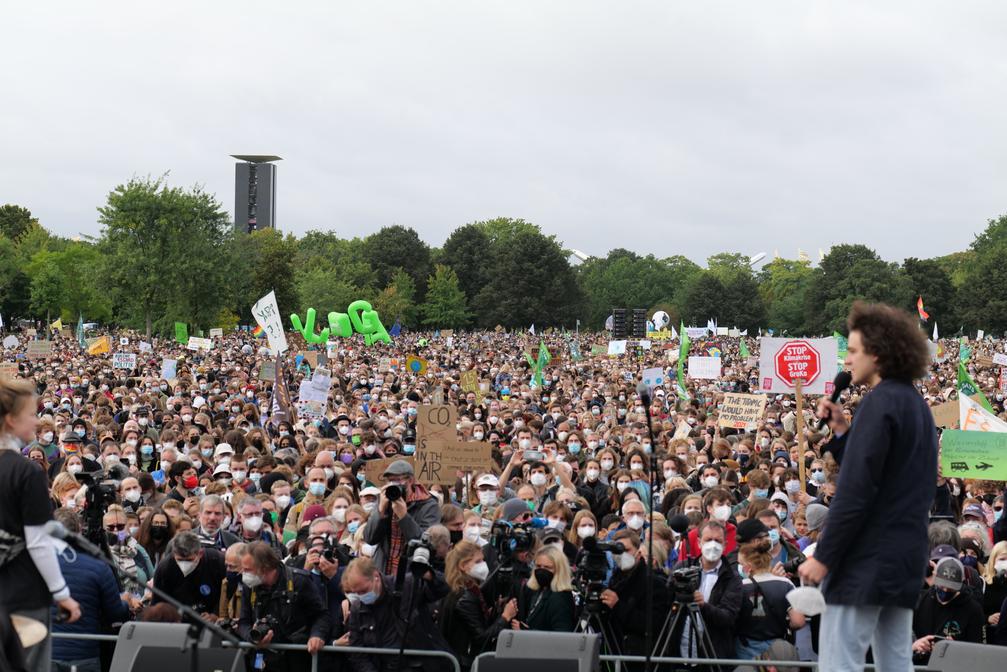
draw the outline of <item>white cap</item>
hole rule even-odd
[[[235,451],[233,449],[230,444],[223,442],[216,446],[214,453],[215,458],[225,454],[233,455]]]
[[[369,486],[360,490],[360,496],[374,496],[376,497],[380,495],[380,489],[374,486]]]
[[[475,483],[476,487],[487,485],[494,487],[499,487],[499,481],[498,477],[491,473],[485,473],[479,477]]]
[[[193,409],[199,409],[205,405],[206,405],[206,400],[201,396],[196,396],[193,400],[192,405]]]
[[[228,464],[221,464],[216,466],[213,472],[213,476],[215,477],[219,474],[224,473],[230,474],[232,473]]]

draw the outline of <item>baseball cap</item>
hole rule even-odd
[[[946,544],[942,544],[933,548],[930,554],[930,560],[937,561],[944,558],[958,558],[958,551],[953,546]]]
[[[972,516],[978,518],[985,523],[986,517],[980,505],[973,504],[965,507],[963,511],[963,518],[965,517]]]
[[[495,475],[490,473],[486,473],[478,477],[474,486],[478,487],[486,485],[494,487],[499,487],[499,479]]]
[[[506,501],[502,508],[502,518],[508,522],[512,521],[523,514],[530,513],[530,509],[523,499],[513,498]]]
[[[369,487],[362,488],[359,493],[360,497],[367,496],[371,496],[378,497],[380,494],[380,489],[374,486],[367,486]]]
[[[954,557],[946,557],[938,561],[934,574],[934,585],[938,587],[950,590],[957,591],[961,589],[964,579],[964,567],[958,558]]]
[[[736,532],[736,538],[738,543],[746,543],[755,539],[761,536],[768,536],[768,527],[757,518],[749,518],[738,524]]]
[[[234,451],[230,444],[226,443],[221,443],[216,446],[214,453],[214,458],[219,457],[225,454],[233,455]]]
[[[221,464],[216,466],[213,472],[213,476],[215,477],[220,474],[225,473],[230,475],[231,471],[228,464]]]

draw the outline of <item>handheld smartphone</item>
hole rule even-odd
[[[529,449],[524,451],[524,457],[526,461],[540,461],[545,459],[545,453],[542,451]]]

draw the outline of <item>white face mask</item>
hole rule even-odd
[[[187,576],[192,573],[195,569],[197,565],[197,561],[180,561],[176,560],[176,564],[177,564],[183,576]]]
[[[529,481],[532,485],[538,487],[543,486],[546,482],[546,475],[540,472],[537,472],[530,475]]]
[[[467,526],[464,530],[463,535],[463,539],[470,542],[474,543],[478,543],[481,536],[481,526]]]
[[[785,488],[788,494],[794,494],[800,491],[800,482],[796,480],[790,480],[785,483]]]
[[[731,511],[731,507],[725,504],[726,505],[715,506],[712,513],[714,519],[723,522],[727,521],[730,516]]]
[[[519,443],[519,447],[523,450],[528,450],[531,446],[531,440],[529,439],[521,439]]]
[[[367,513],[370,513],[375,510],[377,506],[377,502],[371,501],[373,502],[367,502],[362,504],[362,506]]]
[[[481,561],[471,567],[468,572],[468,575],[480,582],[482,582],[489,576],[489,570],[487,562]]]
[[[481,506],[494,506],[497,502],[498,497],[497,492],[491,491],[479,491],[478,497]]]
[[[629,486],[628,482],[621,481],[621,482],[616,483],[617,491],[621,493],[622,492]]]
[[[561,532],[565,530],[566,522],[560,519],[550,518],[548,521],[547,527],[555,529]]]
[[[72,464],[67,466],[67,471],[71,474],[75,475],[81,472],[83,468],[81,464]]]
[[[600,467],[606,471],[611,470],[614,465],[613,460],[607,459],[600,461]]]
[[[577,533],[579,538],[583,539],[594,536],[596,532],[596,527],[589,525],[583,525],[577,528]]]
[[[711,540],[705,543],[701,547],[703,558],[709,562],[716,562],[721,559],[723,551],[723,545],[716,541]]]
[[[363,557],[372,557],[377,547],[377,546],[365,543],[362,543],[360,549],[360,555]]]
[[[332,509],[332,516],[335,521],[341,523],[345,522],[346,514],[346,508],[340,507]]]
[[[703,483],[704,487],[709,488],[713,488],[717,486],[719,481],[718,477],[710,475],[704,478]]]
[[[254,573],[250,572],[244,572],[242,575],[242,581],[244,585],[250,589],[254,589],[263,583],[261,577]]]
[[[589,481],[597,480],[600,474],[599,469],[593,468],[586,470],[586,474]]]
[[[288,495],[280,495],[275,497],[275,501],[277,506],[280,511],[285,510],[289,505],[292,498]]]
[[[263,518],[260,516],[252,516],[244,519],[243,524],[242,522],[243,529],[253,533],[257,532],[261,529],[263,522]]]
[[[678,475],[676,471],[672,469],[667,469],[663,471],[663,472],[665,479],[668,480],[677,476]]]
[[[137,503],[141,498],[141,491],[138,489],[131,489],[124,492],[124,499],[131,503]]]
[[[636,564],[636,560],[635,556],[627,552],[625,552],[618,555],[618,563],[621,570],[626,571],[633,569]]]
[[[996,572],[1007,572],[1007,559],[1000,559],[995,562],[994,567]]]
[[[482,432],[474,432],[473,434],[473,438],[477,441],[481,441],[484,437],[484,433]]]
[[[644,516],[636,514],[631,516],[626,520],[627,527],[635,531],[637,531],[643,528],[645,523]]]

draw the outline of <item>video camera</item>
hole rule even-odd
[[[673,571],[670,576],[668,582],[670,590],[673,592],[674,598],[678,603],[690,603],[694,601],[694,593],[699,590],[701,582],[701,576],[702,572],[701,567],[697,566],[682,567]]]
[[[404,555],[408,558],[410,570],[417,575],[422,575],[431,568],[431,563],[437,552],[429,541],[425,532],[420,539],[414,539],[408,542]]]
[[[576,566],[575,581],[579,589],[583,606],[588,612],[595,613],[599,612],[602,606],[601,593],[605,588],[610,569],[607,553],[620,554],[625,552],[625,546],[620,542],[603,542],[594,537],[588,537],[583,540],[582,548],[576,559]]]
[[[500,520],[495,521],[491,529],[490,541],[502,564],[506,560],[512,558],[514,554],[525,551],[529,551],[534,548],[536,540],[534,530],[545,527],[547,523],[546,519],[537,518],[525,523],[516,523]]]

